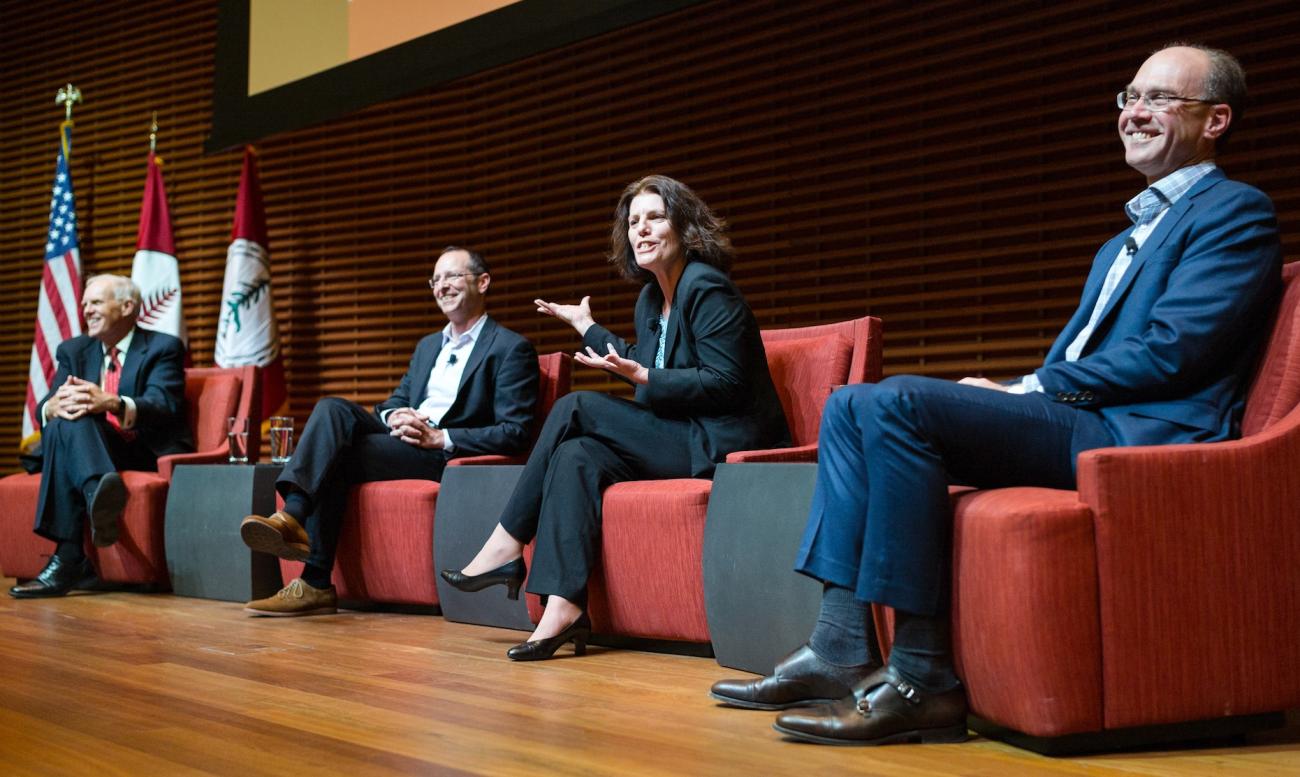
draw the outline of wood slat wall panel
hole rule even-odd
[[[849,3],[832,0],[725,2],[718,0],[465,78],[260,143],[276,302],[296,417],[304,418],[321,394],[376,402],[402,374],[414,342],[440,322],[423,282],[439,249],[448,242],[478,247],[493,265],[492,313],[547,351],[576,347],[571,331],[532,310],[535,296],[567,301],[591,293],[597,318],[626,334],[637,289],[620,281],[603,259],[612,206],[625,183],[652,171],[689,182],[730,222],[740,258],[733,273],[764,327],[808,325],[872,313],[886,319],[886,370],[952,377],[975,372],[1001,378],[1033,369],[1072,310],[1096,246],[1125,224],[1121,206],[1143,183],[1123,162],[1108,96],[1126,82],[1149,49],[1172,37],[1199,39],[1237,52],[1251,76],[1253,105],[1223,162],[1231,174],[1262,187],[1276,202],[1289,256],[1294,256],[1300,217],[1295,130],[1300,97],[1300,8],[1280,0],[1259,0],[1218,8],[1188,1],[1145,6],[1109,2]],[[194,362],[210,364],[240,161],[238,151],[204,156],[201,149],[210,121],[217,10],[200,0],[41,4],[0,0],[0,50],[4,50],[0,136],[0,251],[12,280],[1,294],[0,325],[15,333],[0,346],[0,449],[12,449],[18,437],[58,116],[50,98],[67,79],[81,87],[88,101],[76,111],[73,165],[86,270],[130,272],[143,181],[149,114],[157,109]],[[577,387],[626,391],[602,375],[578,370]]]

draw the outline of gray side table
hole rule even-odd
[[[460,569],[471,560],[493,531],[523,470],[523,465],[470,465],[447,467],[442,477],[434,524],[434,560],[436,569]],[[518,601],[507,600],[505,586],[494,586],[475,593],[466,593],[453,588],[438,575],[436,582],[443,617],[451,621],[531,631],[533,626],[528,614],[522,589]]]
[[[176,468],[169,490],[165,518],[165,549],[173,592],[182,596],[240,602],[270,596],[282,586],[278,558],[252,551],[240,540],[239,529],[240,521],[250,513],[269,514],[276,509],[274,482],[283,468],[279,465],[183,465]]]
[[[815,624],[821,600],[821,584],[793,571],[794,561],[812,498],[816,472],[816,464],[722,464],[717,467],[708,508],[703,551],[703,575],[707,620],[716,659],[720,665],[768,675],[777,661],[805,642]]]

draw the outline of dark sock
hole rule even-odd
[[[303,582],[315,589],[326,589],[331,587],[331,571],[327,569],[313,565],[309,563],[304,568],[301,578]]]
[[[54,555],[58,557],[63,563],[78,563],[85,559],[84,547],[82,541],[63,540],[58,542]]]
[[[824,661],[837,666],[856,666],[870,663],[881,664],[870,605],[860,602],[849,589],[825,584],[818,620],[809,639],[809,645],[813,652]]]
[[[950,614],[945,610],[934,616],[925,616],[896,610],[894,640],[890,656],[889,663],[902,677],[924,692],[935,694],[949,691],[959,686],[960,682],[955,673],[950,642]]]
[[[101,477],[92,477],[83,484],[82,488],[85,504],[88,509],[98,488]]]
[[[306,494],[300,491],[293,490],[285,497],[283,510],[295,518],[301,523],[311,511],[311,500]]]

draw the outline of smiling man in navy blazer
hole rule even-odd
[[[57,372],[51,384],[55,387],[37,408],[42,422],[42,478],[35,525],[36,533],[58,543],[49,563],[35,579],[9,589],[14,598],[62,596],[79,583],[93,578],[94,570],[84,553],[83,536],[86,516],[90,516],[92,541],[97,546],[111,545],[117,540],[119,518],[127,497],[118,469],[155,470],[158,456],[194,450],[186,415],[184,396],[184,346],[178,338],[136,327],[142,295],[130,278],[101,274],[87,280],[81,306],[88,333],[64,341],[56,350]]]
[[[537,397],[539,370],[535,349],[525,338],[497,324],[486,313],[486,295],[491,279],[486,262],[477,252],[450,246],[440,255],[429,283],[438,306],[449,322],[443,330],[427,336],[418,343],[408,370],[391,396],[371,411],[336,396],[322,399],[311,413],[298,446],[276,485],[285,500],[284,509],[269,516],[248,516],[241,526],[241,535],[250,548],[306,563],[303,575],[269,598],[247,603],[246,612],[255,615],[292,616],[334,612],[338,603],[330,579],[349,488],[354,483],[400,479],[439,480],[449,457],[520,453],[528,447]]]
[[[1133,225],[1101,246],[1076,311],[1036,372],[1005,384],[972,377],[957,383],[905,375],[837,391],[828,401],[822,421],[817,486],[796,569],[824,583],[822,613],[808,643],[778,665],[772,676],[755,681],[724,681],[713,686],[713,697],[734,706],[790,710],[777,717],[776,730],[793,738],[835,744],[880,744],[899,741],[955,741],[965,738],[966,698],[953,669],[949,636],[951,511],[947,487],[952,482],[984,487],[1023,485],[1073,489],[1077,454],[1092,448],[1225,440],[1238,435],[1246,385],[1268,327],[1280,284],[1280,247],[1272,204],[1263,192],[1225,177],[1213,161],[1245,99],[1245,76],[1238,62],[1225,52],[1200,46],[1170,45],[1152,54],[1117,98],[1119,132],[1128,165],[1145,175],[1148,186],[1125,206]],[[889,664],[881,667],[870,628],[870,602],[893,606],[898,616]]]

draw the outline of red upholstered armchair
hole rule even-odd
[[[1013,488],[956,493],[954,537],[954,647],[973,713],[988,722],[1045,740],[1020,742],[1047,751],[1068,740],[1123,741],[1122,736],[1165,736],[1194,729],[1188,722],[1212,720],[1210,730],[1224,731],[1226,717],[1281,711],[1300,706],[1300,404],[1300,263],[1284,269],[1285,293],[1265,354],[1247,398],[1242,439],[1218,443],[1099,449],[1079,456],[1077,491]],[[1180,723],[1157,733],[1132,728]]]
[[[341,529],[332,581],[339,596],[345,600],[429,606],[439,604],[433,557],[434,522],[440,483],[426,480],[394,480],[360,484],[351,489],[345,522]],[[540,382],[534,437],[554,403],[570,390],[572,357],[564,352],[539,356]],[[478,456],[452,459],[448,466],[522,463],[527,456]],[[302,574],[302,562],[280,560],[282,579],[289,580]]]
[[[129,496],[121,520],[119,541],[108,548],[94,548],[87,537],[86,549],[101,579],[106,582],[169,585],[164,546],[164,513],[168,487],[175,465],[225,462],[229,453],[225,421],[234,414],[250,417],[250,451],[257,451],[260,422],[260,399],[257,367],[250,366],[233,368],[192,368],[185,370],[187,409],[197,452],[160,457],[157,472],[123,470],[121,474]],[[34,577],[44,566],[55,545],[32,532],[41,475],[16,474],[0,479],[0,568],[8,575],[23,578]]]
[[[602,563],[589,582],[589,610],[595,631],[604,634],[706,644],[710,638],[706,620],[702,565],[703,532],[712,482],[703,478],[621,482],[606,490],[603,498]],[[761,332],[770,368],[790,429],[793,448],[730,453],[727,463],[751,462],[815,461],[821,409],[835,385],[879,380],[881,365],[882,325],[878,318],[868,317],[832,324]],[[541,616],[539,598],[529,595],[529,611],[535,622]]]

